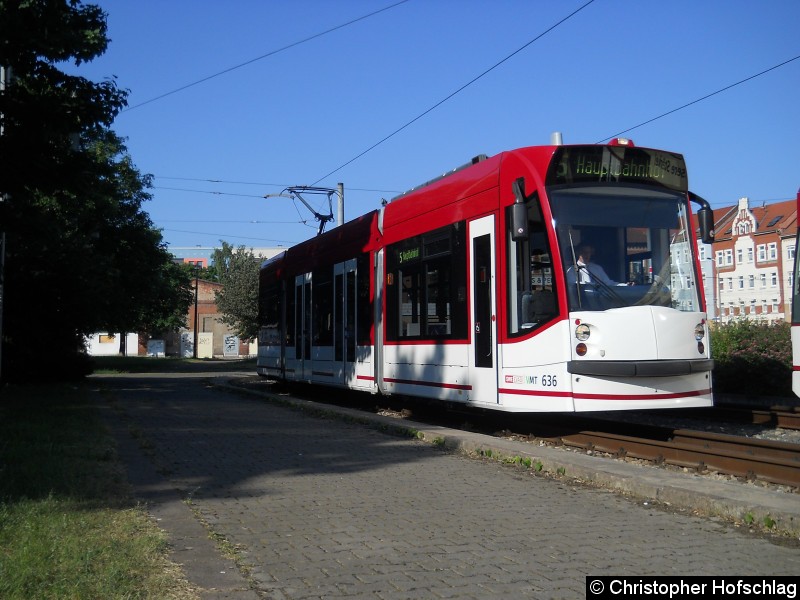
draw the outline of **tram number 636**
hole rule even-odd
[[[544,387],[557,387],[557,379],[556,375],[550,375],[546,374],[541,376],[541,385]]]

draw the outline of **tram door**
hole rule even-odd
[[[336,264],[334,270],[334,376],[338,382],[348,385],[355,382],[356,343],[357,339],[356,333],[357,279],[357,262],[355,258],[342,263]]]
[[[295,369],[297,379],[310,380],[312,372],[311,351],[311,343],[312,337],[311,322],[311,273],[295,276],[295,352],[296,362]]]
[[[495,262],[494,223],[494,216],[487,216],[469,223],[472,304],[471,325],[470,381],[471,385],[470,400],[482,402],[497,402],[497,329],[494,266]]]

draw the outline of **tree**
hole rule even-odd
[[[213,250],[212,258],[218,274],[219,281],[223,286],[221,291],[216,292],[216,304],[223,316],[222,321],[234,328],[238,336],[243,339],[253,339],[257,337],[259,328],[258,315],[258,296],[259,272],[261,261],[252,251],[240,246],[235,251],[231,245],[223,241],[222,248]]]
[[[149,198],[150,177],[138,173],[122,141],[109,127],[126,102],[127,94],[111,79],[98,84],[60,71],[55,64],[69,60],[78,65],[103,53],[107,47],[106,16],[98,6],[80,4],[79,0],[28,0],[24,2],[0,0],[0,65],[11,70],[13,78],[1,94],[0,177],[0,227],[6,234],[3,316],[3,375],[81,375],[85,368],[81,363],[84,336],[99,330],[131,331],[167,320],[182,306],[185,315],[190,300],[189,283],[172,264],[159,232],[141,207]]]

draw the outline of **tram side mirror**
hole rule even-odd
[[[714,228],[714,219],[713,212],[708,201],[689,191],[689,197],[691,201],[700,205],[701,207],[697,212],[698,222],[701,241],[705,244],[710,244],[714,242],[715,233]]]
[[[698,212],[698,217],[701,239],[704,244],[710,244],[714,242],[714,230],[713,213],[711,209],[707,208],[701,208]]]
[[[512,185],[515,201],[512,206],[511,219],[511,237],[514,242],[518,242],[527,240],[529,236],[528,225],[528,211],[525,202],[525,195],[524,178],[519,178],[514,181]]]

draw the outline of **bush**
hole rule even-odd
[[[714,388],[716,392],[741,394],[759,396],[791,396],[792,358],[790,324],[785,322],[765,322],[745,320],[739,320],[724,324],[715,324],[711,329],[711,345],[715,366],[713,374]]]

